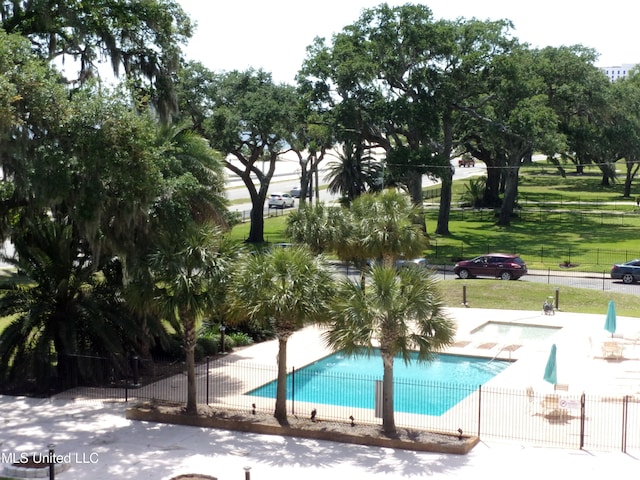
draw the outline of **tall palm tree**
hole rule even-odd
[[[332,277],[328,268],[322,257],[314,257],[307,248],[299,247],[276,249],[263,254],[250,255],[241,260],[233,275],[227,297],[230,319],[237,321],[247,320],[259,325],[268,325],[273,328],[279,345],[278,360],[277,390],[274,417],[283,423],[287,421],[286,405],[287,391],[286,383],[287,371],[287,341],[293,333],[306,324],[323,319],[326,313],[326,303],[332,292]]]
[[[395,268],[375,266],[372,271],[371,281],[368,289],[363,289],[356,283],[347,279],[340,284],[329,309],[332,320],[331,325],[325,336],[326,343],[335,350],[343,350],[346,354],[355,355],[364,353],[371,354],[378,344],[383,364],[383,400],[382,409],[383,429],[386,434],[395,434],[393,369],[395,356],[399,356],[406,362],[410,362],[412,351],[417,350],[419,361],[428,361],[434,352],[452,343],[455,333],[454,323],[445,316],[442,298],[435,280],[427,270],[415,268],[402,269],[398,272]]]
[[[351,142],[345,142],[342,148],[342,152],[339,156],[337,161],[328,163],[328,172],[325,179],[330,179],[328,187],[329,192],[341,195],[345,204],[348,205],[356,198],[367,191],[368,189],[373,190],[377,188],[381,185],[380,177],[381,173],[381,166],[380,162],[370,155],[365,153],[365,147],[361,144],[355,144]]]
[[[187,375],[187,396],[186,413],[197,414],[197,406],[194,351],[196,343],[197,324],[208,313],[219,307],[222,301],[224,280],[230,275],[231,257],[226,253],[230,246],[218,228],[206,224],[201,226],[193,226],[186,232],[175,232],[160,239],[158,250],[150,256],[149,262],[150,270],[157,294],[155,299],[158,311],[163,313],[165,318],[178,325],[183,330]]]
[[[128,313],[123,302],[119,272],[115,262],[97,269],[92,263],[92,254],[87,242],[80,241],[71,222],[58,222],[46,217],[36,222],[24,220],[14,240],[16,257],[4,259],[15,266],[26,278],[23,282],[10,283],[5,286],[7,290],[0,299],[0,317],[14,316],[0,336],[0,383],[24,379],[34,380],[37,386],[45,389],[51,387],[51,373],[49,369],[53,355],[57,357],[56,376],[59,385],[70,385],[72,381],[96,378],[99,372],[94,364],[76,361],[75,356],[109,357],[117,369],[124,370],[129,349],[133,347],[142,335],[138,326]]]

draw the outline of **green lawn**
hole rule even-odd
[[[499,309],[541,311],[544,300],[549,296],[554,296],[558,287],[560,311],[593,314],[602,314],[604,318],[609,300],[615,300],[617,314],[623,316],[640,317],[640,304],[638,295],[633,295],[587,289],[520,281],[506,281],[487,279],[472,279],[464,282],[460,280],[443,280],[439,284],[444,295],[445,304],[450,307],[462,307],[463,297],[463,286],[466,285],[467,306],[471,308],[492,308]]]
[[[432,264],[451,264],[457,258],[468,258],[492,251],[519,253],[532,269],[557,269],[559,265],[568,262],[576,265],[575,271],[607,272],[613,264],[640,257],[640,210],[632,199],[622,197],[623,186],[620,182],[608,187],[600,186],[601,178],[596,168],[588,169],[580,176],[569,174],[564,178],[548,165],[537,164],[521,169],[519,196],[520,209],[509,227],[495,226],[496,217],[494,211],[455,208],[469,179],[453,182],[453,204],[449,225],[450,235],[445,237],[433,234],[437,224],[439,185],[425,188],[425,198],[437,206],[426,211],[427,230],[430,234],[430,246],[424,254]],[[265,219],[265,240],[270,243],[290,241],[285,235],[286,215]],[[243,241],[248,236],[249,223],[234,227],[232,237]]]
[[[264,236],[265,242],[270,243],[287,242],[288,240],[285,234],[287,214],[270,217],[265,219]],[[234,227],[230,233],[231,238],[239,241],[243,241],[249,236],[250,224],[249,222],[245,222]]]
[[[493,251],[503,251],[521,254],[531,268],[557,268],[559,264],[568,261],[578,265],[577,270],[601,272],[609,269],[612,264],[640,257],[640,246],[637,241],[640,236],[640,211],[633,199],[622,197],[623,185],[619,183],[609,187],[600,186],[600,175],[590,170],[582,176],[568,175],[565,179],[548,167],[535,166],[522,169],[518,203],[521,208],[509,227],[495,226],[496,216],[492,210],[452,209],[449,226],[451,235],[447,237],[432,235],[430,241],[431,245],[426,254],[432,263],[450,263],[456,258],[467,258]],[[438,211],[434,208],[427,211],[426,219],[428,231],[435,231]],[[466,182],[455,182],[453,200],[457,202]]]

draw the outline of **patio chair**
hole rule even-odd
[[[568,415],[568,409],[560,405],[560,397],[556,394],[548,394],[543,397],[541,404],[542,409],[544,417],[563,417]]]
[[[622,343],[614,341],[605,341],[602,345],[602,354],[603,358],[608,359],[621,359],[623,356],[624,345]]]

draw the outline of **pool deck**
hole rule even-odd
[[[618,316],[616,338],[604,330],[606,311],[601,315],[579,314],[559,311],[552,315],[545,315],[540,312],[458,308],[449,308],[446,313],[457,323],[457,332],[454,344],[442,353],[446,353],[519,361],[490,381],[492,385],[519,388],[548,389],[549,385],[541,378],[553,343],[557,344],[558,383],[568,386],[569,392],[595,394],[640,395],[640,319]],[[300,368],[332,353],[321,341],[322,329],[311,325],[294,334],[289,340],[287,350],[287,365]],[[489,321],[542,326],[562,327],[545,340],[510,339],[508,335],[496,339],[471,333],[475,329]],[[273,365],[276,359],[278,346],[276,341],[270,341],[234,352],[229,358],[256,364]],[[619,346],[619,356],[602,348],[611,342]]]
[[[640,467],[637,457],[620,453],[530,446],[516,442],[483,442],[465,456],[413,452],[319,441],[131,421],[124,418],[125,403],[75,400],[61,398],[41,399],[0,396],[0,450],[5,456],[44,449],[48,443],[57,443],[56,452],[73,453],[71,470],[60,474],[61,479],[104,480],[118,478],[168,480],[177,475],[193,472],[206,473],[222,480],[245,478],[244,467],[252,467],[251,475],[254,480],[270,478],[318,480],[330,477],[375,480],[400,480],[429,477],[456,479],[479,478],[512,478],[535,479],[545,475],[593,478],[608,476],[632,478]],[[623,343],[623,359],[603,360],[601,345],[611,336],[603,330],[605,315],[582,315],[560,312],[553,316],[544,316],[535,312],[483,310],[461,308],[448,311],[458,325],[457,345],[448,350],[453,353],[487,356],[508,355],[499,340],[494,348],[486,348],[469,333],[487,320],[562,326],[562,330],[544,342],[523,345],[510,353],[520,361],[491,380],[512,387],[517,385],[550,388],[541,378],[551,343],[558,345],[559,381],[576,390],[637,393],[640,382],[640,350],[631,342]],[[302,366],[330,353],[321,343],[318,328],[310,327],[294,334],[289,343],[289,365]],[[267,342],[232,352],[237,360],[276,365],[277,342]],[[632,337],[640,328],[640,319],[618,317],[618,333]]]

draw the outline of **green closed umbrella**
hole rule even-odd
[[[604,329],[613,335],[616,331],[616,314],[614,301],[610,299],[608,306],[607,314]]]
[[[557,363],[556,359],[557,353],[557,349],[556,344],[553,344],[551,348],[550,354],[545,368],[544,375],[543,379],[551,384],[556,385],[557,383]]]

